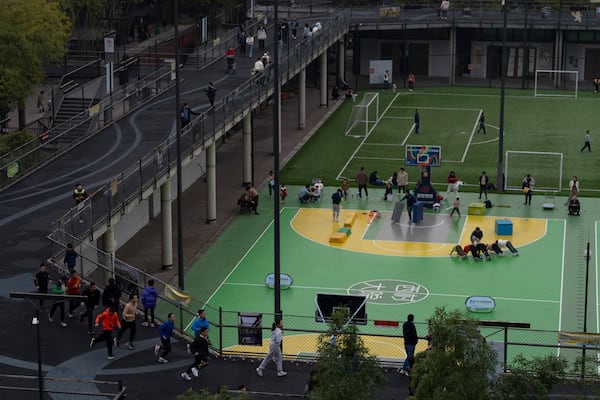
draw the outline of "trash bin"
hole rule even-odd
[[[419,201],[418,201],[414,203],[412,213],[412,223],[416,223],[420,222],[423,218],[424,207],[424,203]]]

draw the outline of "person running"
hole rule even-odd
[[[155,344],[154,349],[155,355],[159,356],[157,362],[165,364],[169,362],[167,357],[171,350],[171,337],[172,333],[175,328],[174,324],[175,318],[175,313],[169,313],[167,319],[164,323],[160,325],[158,329],[161,341],[161,345]]]
[[[272,333],[270,341],[269,352],[256,370],[257,374],[262,377],[265,368],[271,359],[276,363],[277,367],[277,376],[280,377],[286,376],[288,374],[283,369],[282,363],[282,359],[281,344],[283,336],[283,320],[277,319],[272,325]]]
[[[199,331],[194,340],[188,347],[189,351],[194,357],[194,362],[188,369],[181,374],[182,379],[189,381],[191,380],[190,373],[196,377],[200,376],[198,371],[208,365],[209,347],[208,334],[208,330],[206,327],[202,327]]]
[[[56,300],[53,304],[48,315],[49,322],[53,323],[54,319],[54,314],[57,308],[59,309],[60,313],[60,318],[61,320],[60,325],[63,327],[67,327],[67,324],[65,322],[65,313],[64,300]],[[63,295],[66,290],[66,277],[60,277],[57,281],[53,287],[51,293],[57,295]]]
[[[206,317],[206,311],[203,309],[199,309],[198,312],[197,316],[192,324],[191,328],[194,333],[194,337],[197,337],[200,333],[202,329],[202,328],[206,328],[208,332],[209,330],[210,332],[210,325],[209,321]]]
[[[121,326],[115,307],[111,306],[106,308],[104,312],[97,316],[95,322],[95,327],[101,326],[103,332],[97,337],[90,340],[90,350],[98,343],[106,341],[107,347],[108,359],[111,360],[115,358],[113,354],[113,343],[112,332],[116,325],[120,330]]]
[[[147,285],[144,289],[142,293],[142,304],[144,308],[144,320],[141,325],[145,327],[149,326],[153,328],[155,327],[155,317],[154,313],[155,309],[157,303],[158,293],[154,285],[154,280],[149,278]],[[148,318],[150,314],[150,319]]]
[[[580,152],[584,152],[582,151],[587,148],[589,153],[590,151],[591,153],[591,138],[589,130],[586,130],[586,133],[584,137],[584,145],[580,150]]]
[[[68,295],[81,295],[81,279],[77,271],[73,270],[72,269],[70,278],[66,281],[67,291]],[[69,302],[68,317],[73,319],[75,309],[80,305],[80,301],[72,298]]]
[[[88,319],[88,334],[91,335],[95,333],[93,329],[94,317],[94,310],[98,307],[100,300],[101,295],[100,291],[97,287],[95,282],[90,282],[89,286],[83,291],[82,295],[86,296],[86,300],[81,304],[85,306],[85,311],[80,314],[80,323],[86,318]]]
[[[135,350],[133,344],[135,338],[136,332],[136,315],[137,311],[138,295],[134,293],[130,295],[130,300],[124,308],[122,314],[121,324],[121,328],[116,338],[114,343],[117,347],[120,345],[120,341],[124,333],[129,329],[129,338],[126,342],[127,347],[131,350]]]
[[[75,269],[77,262],[78,254],[74,249],[74,247],[72,243],[68,243],[65,252],[63,263],[68,270],[71,271]]]
[[[214,108],[214,104],[217,90],[213,83],[214,82],[209,82],[205,91],[210,103],[212,109],[213,106]]]

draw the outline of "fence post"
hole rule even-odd
[[[180,305],[178,306],[179,310],[179,316],[180,326],[180,330],[182,334],[184,333],[183,322],[183,312],[182,305]]]
[[[139,191],[139,200],[142,201],[143,199],[143,183],[142,164],[142,159],[140,158],[138,162],[139,176],[140,180]]]
[[[504,348],[503,367],[503,372],[506,372],[507,370],[507,362],[508,356],[507,358],[508,346],[508,327],[505,326],[504,329]]]

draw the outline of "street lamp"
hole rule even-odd
[[[498,161],[497,172],[497,192],[502,193],[504,189],[503,160],[503,148],[504,126],[505,100],[506,61],[507,57],[506,45],[507,35],[507,7],[506,0],[502,0],[503,22],[503,34],[502,43],[501,64],[500,68],[501,80],[500,109],[499,124]]]

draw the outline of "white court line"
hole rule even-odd
[[[355,159],[370,160],[377,160],[396,161],[401,161],[405,159],[401,158],[393,158],[375,157],[357,156],[356,155]]]
[[[405,137],[402,143],[401,142],[401,146],[404,146],[406,143],[408,139],[414,130],[415,128],[415,124],[413,123],[408,133]]]
[[[347,167],[366,141],[370,135],[366,135],[359,145],[357,147],[353,153],[349,158],[338,174],[336,178],[336,180],[340,180],[341,176],[345,172]],[[389,104],[384,110],[381,116],[382,118],[395,101],[400,95],[399,93],[394,96],[394,97]],[[373,129],[377,125],[379,121],[374,125]]]
[[[547,303],[558,303],[558,300],[539,299],[527,298],[523,298],[501,297],[494,296],[494,299],[510,301],[524,302]],[[302,286],[292,285],[292,288],[296,289],[315,290],[327,290],[343,292],[347,292],[347,288],[320,287],[312,286]],[[471,296],[471,294],[461,294],[439,293],[434,293],[430,292],[429,295],[433,296],[442,297],[454,297],[467,298]],[[266,285],[262,283],[241,283],[229,282],[225,285],[239,286],[262,287]],[[396,291],[390,291],[382,290],[381,293],[393,294]]]
[[[595,253],[595,279],[596,301],[596,332],[600,333],[600,323],[598,303],[599,299],[598,290],[598,255],[596,250]],[[598,228],[597,221],[595,221],[595,227],[594,234],[595,240],[594,245],[594,249],[597,250],[598,236]]]
[[[567,223],[563,222],[563,238],[562,261],[561,275],[560,288],[560,297],[559,316],[558,320],[559,322],[558,331],[562,331],[562,316],[563,300],[564,284],[565,262],[565,257],[566,235],[566,224]],[[560,347],[558,347],[558,355],[560,355]]]
[[[457,93],[447,93],[425,92],[414,92],[410,95],[422,95],[449,96],[472,97],[489,97],[498,98],[498,94],[479,94]],[[552,100],[575,100],[590,101],[594,101],[594,97],[580,97],[575,99],[573,98],[557,97],[553,97]],[[511,98],[527,100],[532,98],[528,96],[518,95],[505,95],[506,98]],[[546,97],[547,100],[551,98]]]
[[[416,109],[423,110],[421,109],[429,110],[433,110],[452,111],[481,111],[480,109],[466,108],[451,108],[431,107],[419,107]],[[417,107],[401,106],[394,106],[391,108],[398,109],[414,109]]]
[[[413,118],[411,117],[405,117],[389,116],[385,116],[380,119],[396,119],[409,120]]]
[[[467,144],[465,148],[465,150],[461,159],[461,161],[463,164],[465,160],[472,141],[475,134],[475,130],[477,127],[479,120],[480,116],[483,111],[480,108],[478,116],[475,122],[470,136]]]
[[[394,146],[402,146],[401,144],[397,144],[383,143],[377,143],[373,142],[371,143],[364,143],[365,146],[387,146],[385,147]]]

